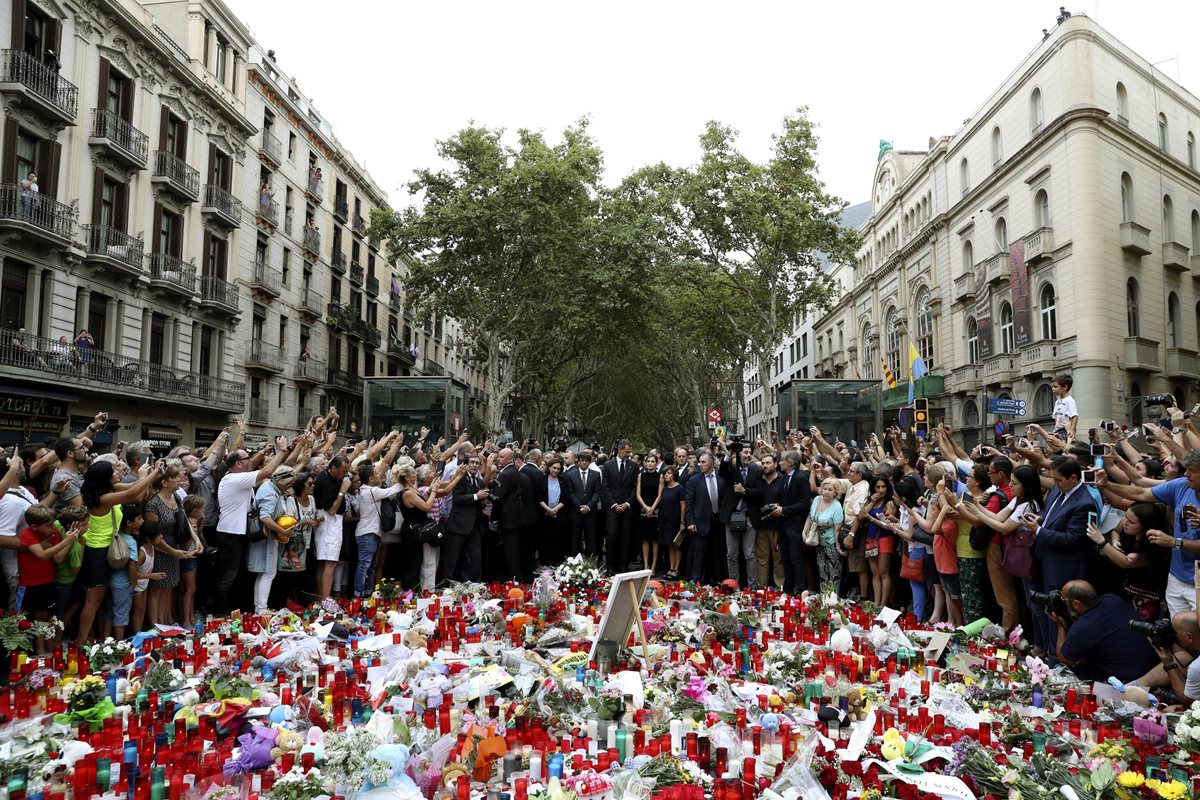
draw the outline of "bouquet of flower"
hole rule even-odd
[[[0,616],[0,646],[11,652],[24,651],[29,651],[37,637],[46,638],[51,638],[63,629],[63,623],[56,618],[45,621],[29,620],[24,612],[15,612]]]
[[[789,642],[773,641],[763,660],[763,671],[760,677],[761,682],[782,686],[801,685],[806,682],[806,668],[813,662],[813,655],[810,646],[799,642]]]
[[[618,688],[605,687],[593,698],[589,702],[598,719],[603,720],[616,720],[621,718],[625,710],[625,699]]]
[[[181,687],[184,679],[182,672],[174,668],[173,664],[164,661],[155,663],[149,666],[144,673],[141,684],[146,691],[162,692]]]
[[[108,694],[105,680],[96,675],[90,675],[73,684],[67,694],[67,713],[55,715],[55,721],[64,725],[75,723],[88,723],[93,731],[99,729],[105,719],[115,713],[115,706]]]
[[[126,659],[132,657],[132,648],[130,644],[123,641],[119,641],[110,637],[101,642],[97,643],[88,650],[89,666],[92,670],[102,670],[120,666],[125,663]]]
[[[1194,702],[1189,709],[1182,714],[1175,724],[1174,735],[1174,743],[1178,748],[1194,752],[1200,748],[1200,702]]]
[[[343,733],[327,733],[324,738],[325,755],[322,764],[328,776],[354,790],[361,788],[367,779],[366,768],[371,763],[373,751],[379,746],[381,740],[371,731],[364,728],[356,728]]]
[[[261,796],[270,800],[311,800],[323,794],[327,794],[321,772],[317,767],[304,772],[298,763],[293,769],[278,778],[271,789],[264,791]]]
[[[562,588],[588,588],[596,586],[602,578],[602,573],[596,560],[592,558],[578,554],[567,559],[554,570],[554,578]]]

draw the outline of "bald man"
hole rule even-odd
[[[1070,667],[1082,679],[1103,681],[1113,676],[1125,683],[1145,674],[1156,663],[1155,651],[1145,635],[1130,629],[1129,622],[1139,618],[1130,602],[1114,594],[1099,594],[1091,584],[1082,579],[1066,582],[1061,591],[1069,619],[1065,619],[1047,608],[1046,615],[1057,627],[1057,653],[1060,663]]]
[[[524,571],[521,561],[521,534],[524,517],[522,486],[517,468],[514,464],[514,451],[510,448],[504,448],[496,455],[495,466],[497,474],[493,484],[493,504],[492,517],[499,529],[505,565],[503,578],[519,580]]]
[[[1171,619],[1171,627],[1176,641],[1169,646],[1155,645],[1155,650],[1161,663],[1137,680],[1137,684],[1148,688],[1169,687],[1183,705],[1188,706],[1200,699],[1200,657],[1200,624],[1196,612],[1188,610],[1176,613]]]

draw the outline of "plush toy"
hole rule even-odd
[[[402,643],[411,650],[424,650],[427,646],[427,637],[426,632],[418,628],[411,628],[403,632],[401,639]]]
[[[300,749],[299,755],[302,757],[307,754],[312,754],[316,762],[321,762],[325,759],[324,736],[324,731],[314,725],[308,730],[306,742]]]
[[[275,762],[276,741],[279,734],[275,729],[264,726],[254,726],[239,737],[240,749],[237,758],[226,760],[222,768],[223,775],[227,780],[235,774],[257,770],[268,766]]]
[[[457,781],[460,776],[470,777],[469,773],[465,765],[460,762],[450,762],[443,767],[441,775],[441,785],[448,797],[452,798],[457,796]]]
[[[371,754],[373,760],[382,760],[391,765],[390,778],[381,784],[373,784],[369,778],[358,795],[359,800],[384,800],[384,798],[394,798],[421,797],[420,791],[414,781],[404,770],[409,758],[410,750],[406,745],[392,743],[379,745]]]
[[[297,754],[302,746],[305,744],[305,739],[300,733],[293,731],[281,731],[277,735],[270,753],[271,758],[277,762],[281,762],[284,755],[288,753]]]
[[[862,721],[867,719],[866,698],[864,690],[860,687],[854,687],[848,694],[847,698],[848,706],[848,719],[855,722]]]

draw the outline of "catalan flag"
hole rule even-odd
[[[910,352],[909,357],[910,363],[908,393],[908,404],[912,405],[914,400],[915,390],[915,381],[928,373],[928,369],[913,344],[910,341]]]
[[[897,382],[895,378],[882,355],[880,357],[885,383],[886,382],[890,388],[894,388],[897,386]]]

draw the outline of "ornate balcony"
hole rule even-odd
[[[1186,245],[1173,241],[1163,243],[1163,266],[1168,269],[1180,273],[1189,271],[1190,266],[1189,249]]]
[[[318,384],[324,382],[327,376],[327,367],[325,362],[310,358],[297,361],[294,375],[294,379],[297,384]]]
[[[306,226],[303,232],[303,249],[307,252],[312,254],[314,258],[319,257],[321,246],[321,236],[318,230],[314,227],[310,227]]]
[[[122,231],[107,225],[82,225],[86,248],[85,259],[125,277],[136,279],[143,274],[144,242]]]
[[[1120,366],[1125,369],[1133,369],[1151,372],[1162,372],[1159,356],[1158,342],[1140,337],[1125,337],[1124,363]]]
[[[1009,353],[996,356],[983,363],[982,367],[983,383],[990,384],[1011,385],[1017,374],[1015,367],[1016,354]]]
[[[264,398],[256,398],[252,397],[249,401],[248,416],[250,422],[260,424],[266,424],[269,420],[269,402]]]
[[[259,340],[252,340],[247,348],[246,359],[246,367],[255,368],[270,372],[277,373],[283,371],[283,352],[280,346]]]
[[[256,259],[253,279],[251,283],[251,290],[268,298],[277,298],[281,293],[283,282],[283,275],[281,271],[273,268],[263,261]]]
[[[213,220],[230,228],[236,228],[241,224],[242,216],[242,203],[222,187],[207,183],[204,188],[204,198],[201,208],[201,213],[207,215]]]
[[[200,172],[189,165],[182,159],[167,151],[155,151],[154,167],[150,181],[168,190],[177,198],[188,203],[194,202],[199,199]]]
[[[335,197],[333,212],[334,217],[343,223],[347,223],[349,211],[346,197]]]
[[[272,231],[278,226],[280,207],[278,202],[272,198],[261,195],[259,201],[256,206],[256,221],[259,226]]]
[[[1053,227],[1045,226],[1038,229],[1025,238],[1025,252],[1024,256],[1027,264],[1032,267],[1041,262],[1051,260],[1054,248]]]
[[[196,283],[196,272],[195,265],[169,254],[151,254],[150,259],[150,286],[184,297],[190,297],[195,293]]]
[[[260,160],[277,168],[282,162],[282,145],[281,141],[264,130],[261,135],[258,152]]]
[[[355,317],[354,313],[350,307],[337,303],[329,303],[327,309],[327,317],[326,322],[328,326],[335,330],[350,331],[354,328]]]
[[[201,280],[201,307],[232,316],[237,314],[239,310],[239,293],[236,285],[218,277],[212,276],[204,276]]]
[[[373,298],[378,296],[380,289],[380,283],[379,279],[373,276],[367,276],[365,284],[365,289],[368,296]]]
[[[340,274],[345,274],[348,262],[344,252],[335,248],[331,255],[331,267]],[[351,280],[354,280],[353,275],[351,275]]]
[[[367,223],[364,217],[360,213],[355,213],[352,222],[352,228],[354,232],[361,235],[366,233]]]
[[[1009,280],[1011,273],[1011,262],[1008,252],[1002,252],[994,255],[984,262],[985,277],[988,284],[997,284]]]
[[[324,192],[324,182],[322,178],[317,177],[316,172],[310,172],[305,193],[307,198],[319,205],[323,202]]]
[[[117,114],[107,109],[97,108],[92,110],[92,126],[88,143],[102,148],[117,161],[125,166],[140,170],[146,168],[149,149],[149,137]]]
[[[306,316],[314,319],[320,317],[324,304],[324,300],[320,292],[310,287],[303,289],[301,300],[298,311],[302,316]]]
[[[417,352],[415,346],[406,346],[401,339],[394,337],[389,337],[387,351],[387,355],[411,366],[415,365]]]
[[[74,212],[71,207],[39,193],[23,191],[19,184],[0,184],[0,230],[17,233],[21,237],[46,245],[64,247],[70,244],[73,233]]]
[[[40,62],[24,50],[7,49],[0,52],[0,93],[20,98],[21,103],[42,118],[60,126],[75,126],[78,107],[78,88],[65,79],[55,70]]]
[[[54,340],[12,330],[0,330],[0,360],[10,375],[57,385],[68,384],[77,388],[87,387],[117,396],[132,396],[147,400],[173,403],[185,406],[217,409],[235,413],[245,408],[245,384],[169,367],[91,347],[85,360],[78,353]],[[14,338],[21,342],[21,347],[12,346]]]
[[[955,302],[959,302],[968,303],[974,300],[975,296],[976,275],[972,272],[968,272],[960,275],[954,278],[954,290],[953,294]]]
[[[1134,221],[1120,223],[1121,248],[1127,253],[1137,256],[1142,256],[1151,253],[1150,238],[1150,230]]]
[[[1200,357],[1196,350],[1188,348],[1167,348],[1167,374],[1172,377],[1182,377],[1195,380],[1200,378]]]
[[[363,267],[358,262],[353,262],[350,266],[349,276],[352,284],[361,288],[364,283],[365,275]],[[335,258],[341,255],[344,260],[344,255],[335,252]]]

